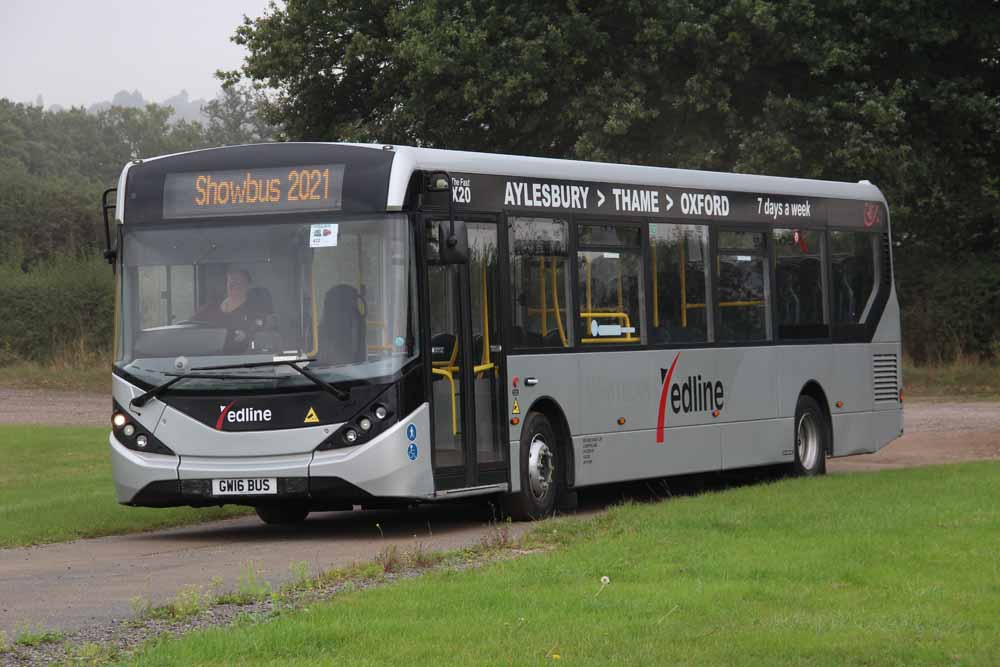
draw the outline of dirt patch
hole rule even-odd
[[[105,426],[110,424],[111,408],[111,400],[110,393],[89,393],[49,390],[0,388],[0,424],[38,424],[68,426]]]

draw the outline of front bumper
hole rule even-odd
[[[425,404],[365,445],[327,451],[271,456],[216,457],[172,456],[140,453],[123,447],[112,434],[109,439],[118,502],[126,505],[153,507],[189,506],[200,507],[233,504],[258,506],[286,501],[304,501],[313,509],[344,509],[356,505],[375,505],[377,500],[393,502],[432,498],[434,489],[430,458],[429,425],[429,406]],[[277,478],[278,493],[273,495],[213,496],[211,480],[222,478]],[[406,433],[411,425],[416,428],[411,432],[423,435],[412,443]],[[416,446],[417,457],[411,459],[411,444]]]

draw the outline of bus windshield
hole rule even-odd
[[[308,369],[329,383],[390,377],[417,354],[412,244],[405,215],[383,215],[360,218],[334,217],[265,224],[248,221],[213,224],[177,224],[124,228],[115,365],[130,377],[152,386],[163,382],[176,373],[211,366],[289,359],[315,358]],[[285,365],[247,371],[245,379],[187,379],[178,391],[253,389],[278,389],[310,385],[310,381]]]

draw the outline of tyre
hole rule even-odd
[[[799,476],[814,476],[824,474],[826,455],[829,449],[830,428],[825,414],[817,402],[810,396],[803,395],[798,398],[794,423],[794,461],[792,465],[793,473]]]
[[[520,450],[520,468],[521,490],[506,497],[507,511],[513,519],[521,521],[540,519],[552,514],[563,487],[563,475],[559,444],[554,430],[545,415],[537,412],[530,412],[525,419],[521,433]]]
[[[309,513],[309,508],[304,504],[295,503],[289,504],[261,506],[255,507],[258,517],[265,523],[271,525],[288,525],[297,524],[303,522]]]

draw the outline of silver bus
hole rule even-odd
[[[118,501],[136,507],[250,505],[268,524],[302,521],[310,511],[398,505],[491,495],[501,497],[515,519],[543,517],[582,486],[782,463],[801,476],[822,474],[827,458],[876,451],[902,433],[901,343],[888,210],[882,193],[869,182],[847,183],[377,145],[287,143],[228,147],[133,161],[104,199],[109,262],[116,268],[116,295],[111,450]]]

